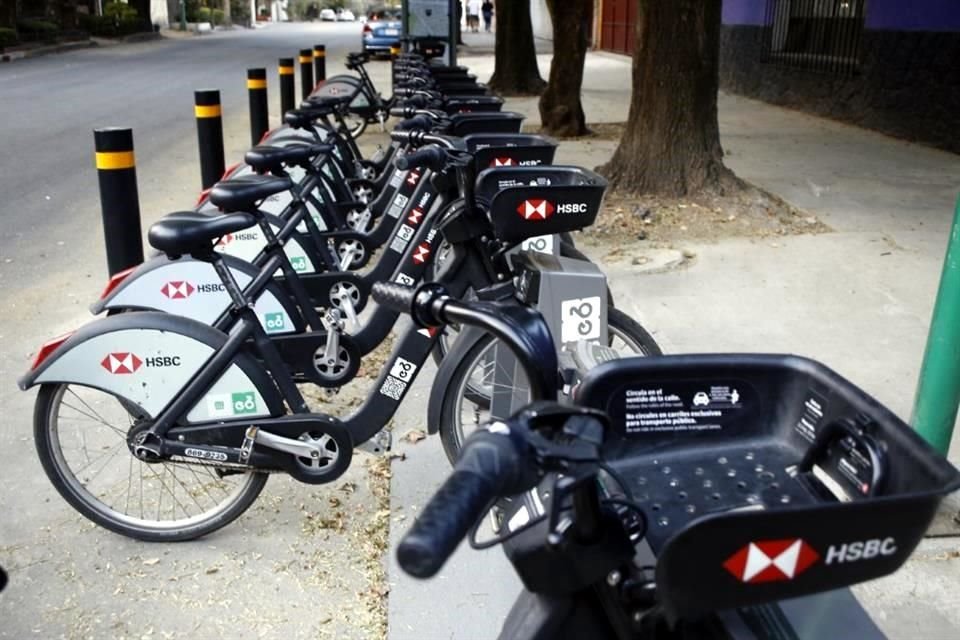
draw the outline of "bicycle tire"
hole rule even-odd
[[[63,398],[72,385],[87,394],[94,392],[117,402],[121,412],[117,414],[132,424],[131,405],[113,394],[88,387],[58,383],[41,385],[35,404],[34,417],[34,432],[35,444],[42,467],[57,491],[68,503],[85,517],[99,525],[118,534],[148,542],[172,542],[190,540],[206,535],[232,522],[250,507],[264,488],[268,475],[260,472],[242,472],[223,475],[215,472],[212,466],[189,465],[172,461],[145,463],[134,457],[126,445],[126,430],[109,425],[97,409],[116,411],[116,408],[93,401],[93,405],[82,399],[76,391],[71,391],[84,406],[83,410],[73,409],[95,423],[100,422],[114,432],[106,438],[99,437],[100,447],[94,447],[97,457],[80,469],[73,469],[68,461],[60,428],[60,410],[64,405]],[[91,476],[84,481],[83,472],[111,453],[111,445],[121,459],[119,475],[123,475],[124,461],[128,460],[126,478],[128,491],[125,510],[130,511],[130,494],[135,478],[139,484],[140,507],[139,516],[122,512],[105,502],[118,484],[122,485],[123,479],[95,493],[92,486],[95,478],[106,472],[106,465],[87,473]],[[186,506],[177,498],[178,488],[183,490],[182,498],[190,497],[202,510],[201,495],[190,491],[182,480],[190,476],[205,490],[215,506],[208,512],[190,515]],[[162,489],[156,503],[157,519],[151,520],[144,515],[144,472],[149,474],[146,480],[148,490],[152,490],[151,483],[159,484]],[[94,444],[99,436],[88,427],[84,427],[83,437],[79,440],[89,461],[88,441]],[[170,493],[172,521],[161,521],[164,490]],[[219,504],[208,492],[214,485],[227,496]],[[222,488],[229,477],[240,481],[232,492]],[[185,517],[177,519],[175,514],[179,505]],[[172,469],[175,464],[184,473],[179,477]],[[165,479],[173,484],[172,490],[168,489]],[[105,478],[108,484],[111,480],[109,472]],[[118,434],[122,441],[116,442]],[[135,466],[139,476],[134,475]]]
[[[481,418],[482,414],[489,411],[489,395],[485,392],[485,383],[472,380],[472,373],[481,361],[487,351],[500,342],[490,334],[480,334],[464,353],[443,388],[440,412],[439,431],[443,448],[451,464],[455,464],[462,443],[466,436],[462,426],[463,398],[475,402],[474,415],[477,424],[484,422],[489,416]],[[662,355],[662,350],[647,330],[635,320],[620,310],[608,308],[608,327],[612,342],[617,336],[627,344],[627,338],[633,343],[631,347],[636,355],[653,356]],[[524,384],[520,377],[523,373],[518,373],[518,378],[514,380],[514,388],[522,389]]]

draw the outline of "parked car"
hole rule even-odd
[[[320,21],[336,21],[336,14],[333,9],[328,8],[320,10]]]
[[[399,9],[381,8],[372,10],[367,13],[367,20],[363,28],[363,51],[375,55],[390,55],[390,49],[399,47],[402,26],[401,21],[401,13]]]
[[[356,20],[356,18],[352,11],[347,9],[343,9],[338,11],[336,17],[337,21],[345,21],[352,22]]]

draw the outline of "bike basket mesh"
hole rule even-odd
[[[657,583],[660,602],[673,618],[694,617],[713,610],[764,603],[847,586],[894,572],[920,541],[944,495],[960,487],[959,472],[889,410],[848,381],[818,362],[794,356],[713,354],[618,360],[600,365],[586,377],[577,395],[578,402],[607,411],[613,423],[604,446],[604,456],[626,481],[629,494],[648,516],[647,539],[657,556]]]
[[[582,229],[592,224],[598,213],[607,181],[595,173],[579,167],[559,166],[523,166],[487,169],[479,174],[476,185],[477,202],[488,211],[495,235],[501,242],[514,243],[536,236],[566,232]]]

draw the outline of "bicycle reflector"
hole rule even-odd
[[[104,300],[137,268],[134,266],[117,273],[111,276],[100,296],[100,300]]]
[[[72,331],[52,339],[42,345],[38,351],[30,367],[33,370],[40,366],[47,358],[52,353],[63,343],[75,333]]]

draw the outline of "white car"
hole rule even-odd
[[[319,16],[321,21],[336,21],[337,18],[334,10],[328,8],[321,10]]]
[[[693,404],[696,406],[707,406],[710,402],[709,396],[704,392],[697,392],[693,399]]]
[[[339,11],[336,16],[336,21],[345,21],[352,22],[356,20],[356,18],[352,11],[345,9]]]

